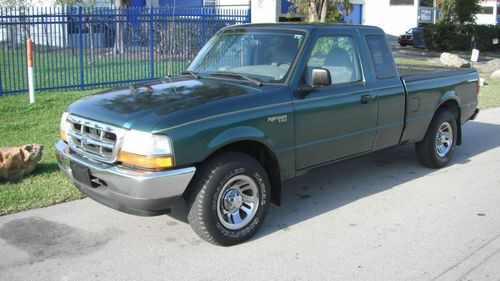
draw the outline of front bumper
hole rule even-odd
[[[111,208],[135,215],[149,216],[163,214],[173,207],[177,202],[181,200],[183,194],[194,174],[196,169],[192,167],[178,169],[159,172],[140,171],[93,161],[83,157],[69,150],[66,143],[60,140],[55,145],[55,149],[59,167],[75,184],[77,188],[89,197]],[[70,162],[76,163],[89,169],[92,182],[92,186],[75,180],[70,164]]]
[[[398,43],[401,44],[408,45],[412,45],[413,41],[412,43],[412,39],[402,38],[398,38]]]

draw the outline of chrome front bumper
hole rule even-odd
[[[151,172],[134,170],[114,165],[97,162],[84,158],[77,154],[67,149],[67,144],[60,140],[55,145],[56,155],[59,167],[75,184],[77,188],[89,197],[111,208],[132,214],[146,216],[163,214],[173,207],[177,201],[182,200],[182,196],[193,176],[196,169],[192,167],[178,169],[159,172]],[[73,174],[70,162],[88,168],[91,179],[91,185],[76,180]]]

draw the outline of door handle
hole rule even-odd
[[[361,103],[363,104],[367,104],[376,99],[376,96],[370,95],[365,95],[361,96]]]

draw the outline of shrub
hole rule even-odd
[[[471,39],[474,35],[476,44],[476,48],[482,51],[491,51],[500,50],[499,44],[493,46],[492,41],[495,38],[500,38],[500,28],[493,25],[479,25],[471,24],[461,25],[446,23],[439,23],[435,25],[429,24],[423,26],[423,38],[428,48],[432,50],[445,51],[462,51],[471,49]]]

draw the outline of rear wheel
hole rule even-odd
[[[456,144],[457,134],[457,121],[451,112],[445,109],[439,109],[429,127],[424,138],[421,142],[416,143],[416,150],[419,161],[425,166],[431,168],[440,168],[445,166],[451,161]]]
[[[226,246],[237,244],[249,239],[254,235],[262,224],[269,204],[270,186],[268,177],[264,169],[258,161],[248,155],[236,152],[228,152],[216,156],[203,165],[193,181],[193,191],[190,195],[188,220],[193,230],[203,239],[211,243]]]

